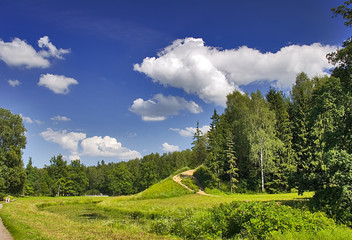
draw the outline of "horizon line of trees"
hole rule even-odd
[[[33,167],[32,159],[30,158],[25,170],[27,176],[23,191],[23,195],[40,196],[66,196],[89,195],[96,195],[100,194],[109,195],[125,195],[134,194],[142,191],[152,185],[169,176],[178,169],[189,166],[192,153],[191,149],[179,152],[174,152],[161,155],[157,153],[153,153],[140,158],[135,159],[124,162],[110,163],[106,164],[104,160],[98,162],[96,166],[86,166],[79,160],[74,160],[69,163],[63,159],[62,155],[55,156],[50,159],[50,165],[46,165],[42,168]]]

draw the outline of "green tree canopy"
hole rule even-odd
[[[21,194],[23,191],[26,175],[23,165],[22,154],[22,149],[24,149],[26,145],[26,139],[25,134],[26,130],[22,122],[21,116],[17,114],[13,114],[7,109],[0,108],[0,192],[4,193],[8,193],[16,195]]]

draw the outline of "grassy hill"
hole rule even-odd
[[[187,170],[189,170],[189,168],[182,168],[167,178],[153,185],[147,189],[140,193],[134,196],[138,199],[147,199],[166,198],[177,197],[182,196],[187,194],[191,194],[193,193],[184,188],[173,180],[173,176]]]

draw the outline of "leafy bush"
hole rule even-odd
[[[244,203],[234,202],[229,204],[222,204],[211,209],[199,210],[185,210],[183,214],[179,214],[175,216],[165,217],[157,219],[152,225],[152,231],[161,234],[173,234],[188,239],[212,239],[217,238],[230,239],[237,237],[256,239],[265,239],[270,238],[274,235],[292,232],[310,232],[315,233],[327,229],[335,228],[334,220],[328,218],[322,213],[312,213],[304,210],[296,209],[273,202],[265,203],[260,202]]]

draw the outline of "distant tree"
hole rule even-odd
[[[40,177],[39,174],[38,169],[32,165],[32,158],[30,157],[27,165],[25,170],[26,174],[26,182],[24,188],[24,194],[27,195],[39,195],[39,189],[36,189],[37,183]]]
[[[85,167],[80,161],[81,160],[73,160],[68,167],[68,181],[71,181],[71,190],[70,195],[83,195],[86,191],[88,187],[89,183],[89,181],[86,174]]]
[[[237,159],[235,155],[234,148],[233,137],[230,131],[229,130],[226,138],[227,142],[227,153],[226,155],[229,169],[227,171],[228,175],[229,173],[230,185],[230,191],[232,194],[233,190],[233,189],[237,188],[236,184],[238,183],[238,176]]]
[[[259,163],[260,169],[261,187],[261,191],[264,192],[265,190],[265,169],[272,165],[274,152],[279,142],[275,135],[275,131],[274,127],[276,122],[274,113],[270,111],[269,107],[267,103],[262,95],[259,90],[257,92],[251,94],[250,109],[249,121],[247,126],[247,130],[250,147],[250,160],[255,163]]]
[[[250,114],[250,102],[251,100],[248,94],[243,94],[239,91],[235,91],[227,96],[227,106],[223,115],[222,118],[227,124],[229,129],[234,137],[233,139],[234,147],[234,151],[236,152],[238,172],[239,176],[239,184],[241,184],[241,188],[247,189],[256,190],[257,186],[257,171],[255,168],[254,163],[250,160],[249,156],[250,152],[250,143],[247,130],[249,125]]]
[[[290,116],[292,124],[293,139],[292,140],[293,144],[292,146],[296,154],[295,153],[297,167],[296,174],[296,181],[298,186],[299,194],[303,194],[303,190],[312,190],[312,186],[309,184],[310,172],[309,166],[311,161],[312,155],[310,132],[310,127],[309,122],[311,107],[311,101],[313,89],[313,82],[305,73],[301,73],[297,75],[295,84],[292,88],[291,95],[292,102],[290,111],[291,112]]]
[[[64,187],[66,183],[67,180],[68,182],[68,170],[67,161],[63,160],[63,159],[62,155],[58,155],[57,157],[55,156],[50,159],[50,166],[44,166],[52,180],[50,188],[53,196],[57,195],[58,196],[64,194]]]
[[[199,128],[199,122],[197,122],[196,131],[195,131],[192,144],[194,146],[192,147],[193,155],[192,161],[191,163],[192,167],[196,167],[200,165],[205,161],[207,154],[207,145],[206,137]]]
[[[124,162],[120,162],[113,168],[109,175],[110,180],[110,184],[109,187],[112,194],[113,195],[126,195],[134,193],[133,190],[133,177],[127,166],[128,165]]]
[[[225,120],[219,116],[215,109],[212,117],[212,121],[210,125],[210,129],[207,135],[208,139],[207,153],[207,157],[205,163],[207,167],[213,174],[216,178],[217,184],[220,190],[221,177],[224,173],[224,165],[226,161],[226,136],[225,132],[230,130],[224,127]]]
[[[0,193],[7,193],[11,194],[16,195],[22,194],[25,183],[26,175],[23,165],[22,154],[22,149],[24,149],[26,145],[26,139],[25,134],[26,130],[22,122],[21,116],[17,114],[16,115],[12,114],[9,110],[0,108]]]
[[[285,97],[283,93],[274,89],[270,89],[266,96],[267,102],[268,100],[270,110],[274,112],[276,121],[275,128],[275,136],[282,142],[278,146],[275,159],[273,164],[268,172],[267,191],[272,193],[285,191],[289,191],[294,185],[293,176],[296,169],[295,157],[295,153],[292,147],[292,140],[293,136],[292,131],[292,124],[289,117],[289,99]]]

